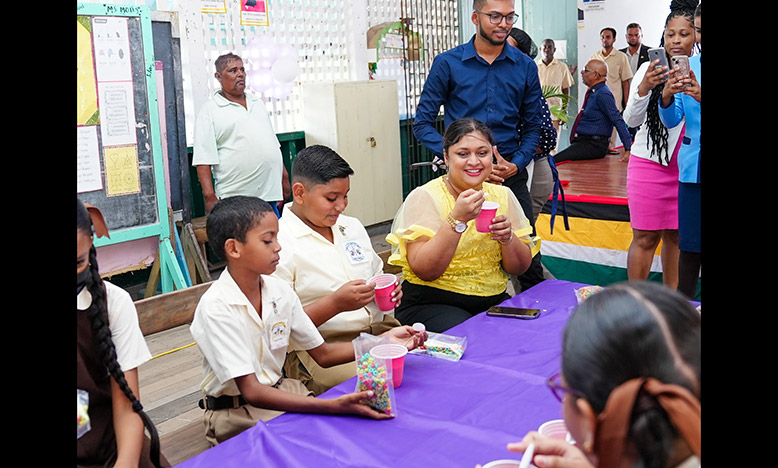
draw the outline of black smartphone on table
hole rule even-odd
[[[539,309],[502,306],[493,306],[487,310],[487,316],[506,317],[528,320],[535,319],[539,316],[541,311]]]

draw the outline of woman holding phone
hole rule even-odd
[[[627,106],[622,116],[629,127],[641,126],[635,136],[629,161],[627,179],[627,194],[633,238],[628,251],[627,270],[629,280],[648,280],[655,251],[662,241],[661,255],[663,278],[663,283],[674,290],[678,287],[679,240],[678,227],[678,154],[683,140],[684,122],[680,121],[671,126],[666,126],[659,117],[659,106],[669,73],[667,64],[675,57],[691,55],[695,41],[693,18],[697,1],[676,1],[671,2],[671,12],[666,19],[663,37],[665,60],[655,59],[642,65],[636,72]]]
[[[691,298],[696,298],[701,264],[701,181],[700,176],[701,154],[701,53],[689,58],[690,70],[688,76],[673,76],[669,78],[663,90],[660,108],[660,117],[665,125],[671,126],[683,122],[685,126],[685,133],[682,146],[678,156],[679,180],[678,198],[679,208],[679,290]],[[694,27],[697,42],[701,45],[701,4],[694,13]]]

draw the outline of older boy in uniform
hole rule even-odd
[[[373,249],[369,236],[359,220],[342,214],[348,203],[349,178],[354,172],[345,160],[329,147],[314,145],[304,149],[297,154],[292,167],[292,186],[293,204],[285,209],[279,221],[279,242],[283,246],[278,267],[274,276],[287,282],[299,296],[304,309],[327,343],[349,342],[363,332],[377,335],[400,325],[392,311],[382,312],[374,302],[374,283],[366,282],[372,277],[383,272],[383,262]],[[301,349],[290,349],[285,366],[286,375],[298,379],[317,395],[355,375],[354,364],[323,368]],[[401,292],[399,284],[394,293],[394,302],[399,305]]]
[[[354,361],[354,352],[351,343],[327,344],[303,310],[296,294],[282,281],[269,276],[276,268],[280,246],[277,239],[278,221],[270,205],[257,197],[236,196],[217,201],[209,215],[206,226],[209,242],[220,257],[226,259],[227,267],[202,297],[196,309],[190,330],[202,353],[204,379],[201,385],[204,395],[199,405],[203,408],[207,440],[214,446],[255,425],[260,420],[267,421],[285,412],[352,413],[380,419],[387,416],[361,403],[369,392],[352,393],[333,399],[312,398],[312,393],[300,382],[283,376],[282,366],[289,345],[306,351],[322,368]],[[392,337],[400,342],[411,341],[411,347],[417,346],[422,336],[408,327],[392,330]]]

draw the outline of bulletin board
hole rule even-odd
[[[77,154],[77,192],[80,200],[98,207],[102,212],[110,232],[110,238],[95,238],[95,247],[99,247],[154,237],[159,239],[158,258],[162,291],[167,292],[187,286],[172,247],[164,173],[163,153],[161,148],[150,10],[145,6],[90,4],[77,4]]]

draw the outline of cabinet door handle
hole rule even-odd
[[[377,144],[375,138],[371,136],[372,137],[370,137],[366,139],[369,143],[370,142],[371,147],[375,147]]]

